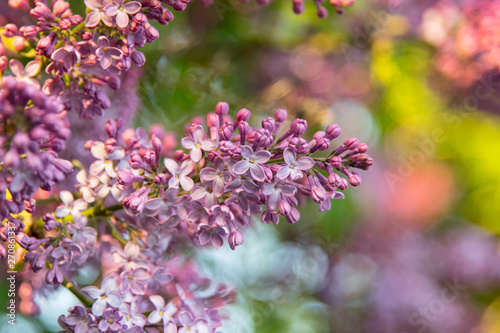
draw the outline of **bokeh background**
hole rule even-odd
[[[257,224],[245,234],[246,242],[234,252],[226,246],[218,251],[205,249],[197,254],[206,274],[234,286],[239,294],[236,303],[227,307],[228,321],[221,332],[239,332],[442,333],[500,333],[500,257],[498,237],[500,225],[500,2],[480,0],[360,0],[341,17],[332,12],[327,19],[317,19],[313,3],[307,3],[305,15],[293,15],[289,1],[275,1],[263,8],[255,3],[244,4],[236,0],[216,0],[209,8],[196,3],[160,31],[161,39],[146,48],[147,65],[131,74],[127,93],[115,96],[114,109],[130,107],[131,125],[148,127],[153,123],[161,123],[166,129],[179,133],[192,117],[212,111],[219,100],[229,102],[232,114],[244,106],[263,118],[273,114],[277,107],[288,109],[289,114],[307,119],[311,134],[333,122],[343,127],[339,142],[354,136],[367,143],[376,165],[363,174],[362,186],[346,190],[346,200],[333,202],[332,211],[320,213],[314,204],[302,208],[302,219],[293,226],[284,220],[277,226]],[[55,332],[55,319],[75,301],[63,291],[44,300],[39,296],[41,314],[36,319],[26,318],[15,328],[21,332]]]

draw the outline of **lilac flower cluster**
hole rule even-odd
[[[110,106],[110,101],[103,88],[107,86],[115,90],[119,88],[121,81],[120,75],[130,69],[132,62],[141,67],[145,62],[145,55],[137,49],[159,38],[158,31],[148,20],[155,20],[162,24],[168,24],[173,18],[172,12],[161,4],[165,4],[179,12],[186,8],[187,0],[165,1],[150,0],[142,2],[117,0],[84,0],[89,13],[84,20],[80,15],[72,13],[68,2],[61,0],[48,1],[44,0],[29,1],[22,0],[11,3],[16,8],[28,12],[37,24],[19,27],[14,24],[8,24],[2,32],[3,36],[12,40],[14,45],[20,45],[15,51],[35,56],[37,63],[44,63],[44,68],[38,67],[36,73],[29,72],[30,76],[37,74],[43,69],[48,76],[42,90],[49,95],[58,96],[64,104],[66,110],[72,110],[78,113],[81,118],[92,118],[97,115],[102,115],[104,110]],[[5,71],[8,58],[4,55],[0,61],[0,72]]]
[[[226,236],[232,249],[244,242],[241,227],[249,225],[253,214],[261,214],[261,222],[278,224],[280,215],[292,224],[299,220],[300,214],[296,207],[301,202],[310,199],[318,204],[320,211],[331,209],[331,199],[339,199],[345,196],[338,190],[345,190],[349,184],[356,186],[361,183],[361,176],[351,168],[368,169],[374,161],[366,154],[367,146],[354,138],[347,140],[337,148],[330,150],[331,141],[341,135],[340,127],[334,124],[327,127],[325,131],[317,131],[309,142],[302,137],[307,128],[307,121],[300,119],[294,120],[282,135],[277,135],[288,114],[284,109],[278,109],[273,117],[263,119],[261,128],[253,128],[247,123],[252,113],[246,109],[238,111],[235,122],[228,115],[229,106],[223,102],[217,105],[215,113],[207,115],[208,132],[198,123],[193,123],[188,130],[189,135],[180,141],[185,150],[174,151],[173,158],[162,158],[162,141],[153,134],[150,142],[135,141],[133,149],[129,150],[129,168],[122,168],[117,174],[118,189],[130,192],[123,200],[123,207],[130,216],[143,216],[138,219],[146,229],[175,229],[183,231],[203,245],[209,243],[217,248],[221,247]],[[329,150],[327,156],[313,157],[312,153]]]
[[[33,196],[38,189],[50,190],[56,182],[63,180],[66,174],[72,172],[73,166],[71,162],[59,158],[57,153],[65,148],[65,142],[70,133],[64,114],[63,106],[56,98],[47,96],[34,85],[7,75],[1,79],[0,100],[0,220],[4,220],[12,214],[18,214],[26,209],[34,210]],[[11,199],[6,196],[10,193]]]

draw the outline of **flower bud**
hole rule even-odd
[[[224,102],[220,102],[216,105],[215,109],[215,113],[220,117],[218,118],[223,119],[224,116],[228,114],[229,108],[229,107],[228,103]]]
[[[244,241],[244,239],[243,235],[240,230],[235,230],[230,233],[228,237],[228,242],[232,250],[234,250],[236,246],[237,246],[241,245]]]
[[[336,124],[332,124],[327,127],[325,133],[327,134],[325,135],[328,140],[333,140],[341,135],[341,128]]]

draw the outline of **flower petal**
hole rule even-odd
[[[296,159],[296,155],[294,151],[292,149],[288,148],[286,148],[283,154],[285,162],[286,163],[289,165],[291,164],[295,164]]]
[[[253,164],[250,168],[250,172],[253,178],[256,180],[261,182],[265,180],[265,173],[263,167],[257,164]]]
[[[94,27],[98,25],[101,19],[101,15],[100,13],[96,11],[91,11],[87,16],[85,20],[85,26],[88,27]]]
[[[296,161],[295,167],[296,166],[299,170],[306,170],[310,169],[315,165],[315,161],[312,158],[305,156],[301,157]]]
[[[124,6],[125,11],[129,14],[134,14],[138,12],[141,8],[141,4],[140,3],[135,1],[133,1],[126,3]]]
[[[269,151],[264,150],[260,150],[254,154],[254,158],[257,163],[265,163],[270,160],[271,154]]]
[[[121,28],[126,28],[129,22],[129,18],[128,14],[124,11],[119,11],[116,16],[116,21],[117,25]]]
[[[241,146],[241,154],[243,158],[248,158],[253,155],[253,149],[250,147],[246,145],[242,145],[244,146]]]
[[[238,175],[241,175],[248,171],[248,170],[250,166],[250,162],[246,160],[243,160],[236,163],[233,168],[233,172]]]
[[[282,166],[278,171],[276,175],[277,178],[282,179],[286,179],[289,175],[291,171],[289,167],[287,166]]]
[[[63,203],[68,206],[72,205],[74,200],[72,195],[71,192],[67,191],[61,191],[59,195],[60,195],[60,198]]]

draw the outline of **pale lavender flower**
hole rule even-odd
[[[186,311],[183,311],[178,315],[179,321],[182,327],[178,331],[178,333],[208,333],[209,331],[206,324],[208,323],[203,319],[194,319],[191,313]]]
[[[113,4],[105,6],[104,11],[106,15],[112,16],[116,16],[116,22],[119,28],[123,28],[127,27],[129,23],[129,14],[135,14],[140,10],[141,6],[140,2],[132,1],[125,3],[124,4],[124,0],[113,0]]]
[[[201,161],[202,155],[202,151],[211,151],[215,149],[216,145],[214,141],[210,139],[204,139],[204,128],[200,125],[198,125],[193,128],[192,133],[192,137],[186,137],[181,140],[181,143],[184,148],[191,150],[190,155],[192,161],[197,162]]]
[[[87,313],[86,309],[81,305],[77,305],[69,309],[70,313],[63,321],[68,325],[74,327],[75,333],[85,333],[89,331],[89,325],[95,322],[95,317],[91,314]]]
[[[108,68],[113,64],[113,60],[115,61],[123,58],[123,52],[119,49],[115,47],[111,47],[108,38],[104,36],[99,36],[97,43],[99,47],[96,51],[96,55],[100,63],[102,68],[106,70]]]
[[[77,173],[76,178],[79,184],[76,185],[82,197],[87,203],[91,203],[95,201],[96,193],[95,195],[94,190],[99,184],[99,179],[93,175],[87,176],[86,170],[82,169]]]
[[[92,10],[87,16],[85,20],[85,27],[96,27],[102,19],[103,23],[110,27],[114,24],[112,17],[107,15],[104,11],[104,7],[111,4],[113,2],[110,0],[84,0],[85,4],[88,8]]]
[[[191,201],[191,210],[187,217],[187,220],[192,223],[195,223],[208,224],[208,217],[210,216],[209,213],[208,209],[198,201]]]
[[[269,196],[268,207],[273,210],[278,206],[279,201],[285,199],[281,196],[289,197],[294,196],[296,192],[296,188],[294,186],[285,184],[279,181],[276,183],[267,183],[263,184],[263,188],[262,193]]]
[[[71,263],[75,254],[79,254],[82,253],[82,248],[77,244],[73,243],[71,239],[65,238],[63,238],[59,246],[54,249],[51,254],[52,258],[58,259],[62,257],[67,261],[65,262]]]
[[[125,245],[123,249],[123,253],[116,251],[112,253],[112,255],[114,262],[119,263],[124,270],[132,270],[140,266],[139,264],[145,264],[145,262],[139,259],[141,254],[139,245],[135,242],[131,241]]]
[[[152,324],[156,324],[162,320],[165,325],[170,322],[174,322],[173,315],[177,312],[177,308],[175,306],[172,301],[165,305],[165,301],[163,297],[156,295],[152,295],[154,296],[149,296],[150,301],[152,302],[155,308],[148,317],[148,322]]]
[[[148,277],[149,279],[149,274],[145,268],[137,268],[137,269],[121,272],[120,276],[122,283],[119,290],[123,293],[129,290],[136,295],[144,295],[146,290],[146,285]]]
[[[91,244],[95,243],[97,235],[96,229],[87,226],[87,218],[82,215],[75,220],[71,223],[66,223],[66,227],[68,231],[72,236],[72,240],[76,243],[83,244]]]
[[[169,187],[179,187],[179,183],[185,191],[189,191],[193,188],[194,184],[193,180],[188,176],[192,172],[194,167],[194,163],[190,160],[185,160],[179,168],[178,164],[173,160],[165,157],[164,162],[165,166],[172,176],[168,182]]]
[[[88,203],[81,199],[74,200],[73,195],[68,191],[60,191],[60,198],[63,203],[62,205],[58,206],[55,212],[55,216],[59,218],[63,218],[71,214],[75,220],[81,215],[81,211],[86,210]]]
[[[133,301],[130,305],[126,303],[120,304],[119,309],[123,316],[122,320],[121,320],[120,324],[125,325],[130,328],[133,327],[138,327],[143,328],[146,323],[146,317],[139,312],[139,307],[137,302]],[[138,331],[141,332],[141,330]]]
[[[297,180],[295,179],[300,178],[303,176],[302,171],[308,170],[312,168],[315,163],[313,159],[309,157],[305,156],[301,157],[297,160],[295,151],[289,148],[286,148],[283,154],[284,160],[287,165],[280,168],[276,176],[280,179],[286,179],[289,175],[292,180]]]
[[[11,59],[9,62],[9,67],[14,75],[15,75],[19,81],[22,81],[40,88],[39,82],[35,79],[33,77],[37,75],[41,69],[41,65],[40,60],[36,59],[28,63],[24,69],[22,63],[15,59]]]
[[[209,241],[215,248],[220,249],[223,244],[223,238],[226,234],[226,232],[223,228],[219,227],[214,227],[207,225],[201,225],[198,234],[198,239],[201,245],[206,245]]]
[[[214,188],[213,189],[213,184],[212,182],[208,182],[203,186],[199,186],[194,188],[191,193],[190,196],[193,200],[204,200],[204,204],[208,207],[212,207],[213,205],[217,204],[217,198],[223,194],[223,192],[219,190],[219,191]]]
[[[234,165],[234,173],[241,175],[245,173],[249,170],[251,174],[254,179],[261,182],[265,180],[265,173],[262,164],[270,160],[271,154],[269,151],[261,150],[254,153],[253,149],[249,146],[245,145],[241,147],[241,156],[245,159],[238,162]]]
[[[225,171],[225,164],[223,160],[218,157],[214,163],[216,168],[207,167],[203,168],[200,172],[200,180],[203,182],[212,181],[213,190],[218,193],[222,194],[224,191],[224,185],[226,181],[229,181],[230,177],[229,173]]]
[[[99,198],[106,198],[110,192],[115,200],[120,201],[124,198],[124,192],[118,188],[117,178],[110,178],[107,173],[102,173],[98,178],[102,185],[97,186],[95,190],[95,195]]]
[[[94,286],[89,286],[82,288],[82,291],[86,293],[90,298],[95,300],[92,306],[92,313],[97,316],[101,316],[109,304],[112,308],[117,308],[121,303],[120,297],[114,276],[108,276],[102,281],[100,289]]]
[[[97,174],[104,170],[112,178],[116,177],[116,173],[114,169],[113,160],[119,160],[125,156],[124,150],[120,148],[116,148],[112,153],[108,153],[105,148],[105,143],[97,141],[92,144],[91,151],[92,155],[98,160],[91,164],[90,169],[90,174]]]
[[[57,66],[61,66],[62,70],[65,72],[69,72],[73,68],[75,64],[80,62],[81,56],[79,52],[71,45],[67,45],[59,48],[52,53],[51,57],[54,61],[47,67],[46,72],[50,73],[53,69],[57,70]]]
[[[103,318],[99,323],[98,327],[100,331],[105,332],[110,331],[115,332],[119,331],[122,327],[122,324],[119,322],[122,320],[123,316],[119,311],[116,311],[112,309],[106,309],[103,314],[102,317]]]
[[[176,199],[180,190],[176,187],[172,187],[174,188],[169,188],[165,191],[161,190],[163,193],[162,197],[158,198],[154,198],[146,202],[145,207],[146,212],[149,215],[154,216],[158,214],[158,218],[162,221],[166,221],[174,215],[173,212],[179,203],[180,199]]]

